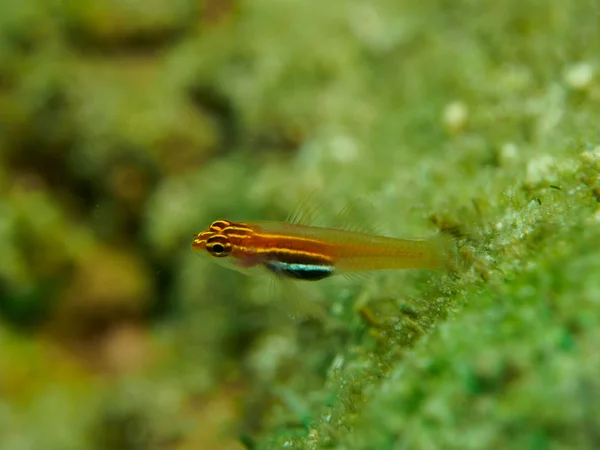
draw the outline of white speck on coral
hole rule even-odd
[[[341,135],[331,140],[330,145],[330,151],[333,158],[337,161],[341,163],[349,163],[357,159],[359,152],[358,147],[355,141],[350,137],[345,135]]]
[[[442,118],[444,126],[447,130],[452,132],[456,132],[460,131],[465,128],[468,120],[468,109],[465,103],[459,101],[455,101],[448,104],[444,109]]]
[[[345,360],[343,355],[337,355],[332,362],[330,368],[330,372],[334,372],[341,369],[343,367],[344,363]]]
[[[513,143],[509,142],[502,145],[499,155],[500,163],[502,166],[513,164],[518,158],[518,147]]]
[[[563,72],[563,78],[566,84],[573,89],[582,90],[588,89],[594,79],[594,67],[590,63],[584,62],[580,62],[578,63],[572,64],[565,68]]]
[[[580,156],[585,163],[595,166],[599,171],[600,169],[600,146],[598,146],[593,149],[594,150],[582,152]]]
[[[542,182],[546,182],[554,180],[555,176],[556,163],[553,157],[546,155],[541,156],[541,157],[533,159],[528,163],[526,171],[526,183],[531,186],[537,185]]]

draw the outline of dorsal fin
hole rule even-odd
[[[318,226],[323,220],[324,213],[323,212],[323,208],[319,202],[317,202],[316,197],[317,190],[313,190],[302,198],[302,199],[294,209],[288,216],[285,221],[287,223],[301,225]]]
[[[336,215],[332,219],[331,214],[324,213],[326,209],[323,201],[318,200],[317,190],[313,190],[301,200],[296,208],[287,216],[286,223],[331,228],[335,228],[348,231],[385,236],[384,228],[377,223],[376,216],[372,203],[364,198],[358,198],[348,202],[344,208]]]
[[[375,219],[376,215],[372,204],[364,198],[358,198],[348,203],[338,214],[334,220],[333,227],[348,231],[385,236],[386,234]]]

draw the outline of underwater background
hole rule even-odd
[[[0,3],[0,449],[363,449],[600,448],[600,441],[600,48],[600,6],[596,1],[352,0],[148,0],[9,0]],[[373,208],[361,220],[385,226],[391,236],[426,236],[442,231],[457,238],[459,267],[454,273],[403,272],[353,280],[333,279],[309,286],[338,325],[330,327],[309,318],[297,318],[265,298],[265,282],[204,261],[191,251],[192,237],[214,220],[283,220],[312,191],[319,191],[325,214],[333,216],[350,201],[366,197]]]

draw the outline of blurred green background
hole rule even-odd
[[[600,448],[600,163],[600,86],[597,73],[600,51],[600,7],[595,0],[517,0],[497,1],[393,0],[312,2],[304,0],[127,0],[7,0],[0,4],[0,449],[209,449]],[[334,215],[349,201],[366,196],[375,210],[362,220],[384,225],[393,236],[427,235],[441,230],[456,236],[461,269],[450,275],[419,273],[386,274],[365,280],[334,279],[312,285],[336,326],[309,319],[293,320],[285,309],[262,300],[266,283],[207,263],[190,252],[191,238],[216,218],[282,220],[313,189],[323,193],[326,214]]]

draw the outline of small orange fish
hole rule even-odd
[[[208,255],[222,265],[244,272],[259,270],[266,271],[287,279],[314,281],[323,279],[336,274],[350,274],[361,272],[400,269],[442,270],[448,267],[450,253],[446,242],[442,239],[401,239],[379,236],[363,232],[305,225],[294,223],[259,221],[251,222],[233,222],[226,220],[216,220],[204,231],[194,236],[192,250]]]

